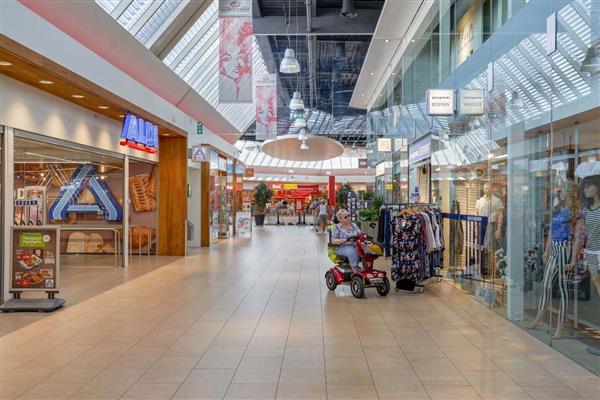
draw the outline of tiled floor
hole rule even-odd
[[[255,230],[253,239],[232,240],[177,261],[2,337],[0,398],[47,399],[326,399],[600,399],[600,379],[445,283],[429,286],[424,294],[392,293],[384,299],[371,290],[365,299],[355,300],[344,287],[331,294],[325,287],[322,276],[328,265],[323,239],[306,227],[271,227]]]
[[[60,292],[58,296],[67,300],[64,309],[59,312],[63,312],[72,306],[138,277],[163,266],[177,259],[177,257],[156,256],[146,257],[139,257],[135,255],[130,260],[130,264],[128,268],[109,266],[102,267],[94,266],[70,266],[61,268],[60,283]],[[46,317],[50,314],[38,313],[0,313],[0,337]],[[46,293],[40,292],[25,292],[22,297],[44,297]],[[71,256],[73,262],[85,262],[82,257]],[[112,262],[112,256],[106,260]]]

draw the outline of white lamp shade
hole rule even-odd
[[[301,129],[298,135],[298,140],[301,141],[306,141],[307,139],[306,133],[306,129]]]
[[[286,74],[294,74],[300,72],[300,66],[298,60],[296,59],[294,50],[290,48],[287,48],[284,53],[284,57],[281,62],[280,67],[280,72]]]
[[[292,100],[290,102],[290,109],[293,111],[297,111],[302,110],[304,109],[304,105],[300,92],[294,92]]]
[[[301,113],[298,114],[300,115],[297,114],[294,121],[293,126],[295,128],[301,129],[302,128],[306,128],[307,124],[303,114]]]
[[[581,65],[581,71],[585,73],[595,74],[600,72],[600,57],[598,49],[596,44],[592,44],[587,50],[586,55]]]
[[[306,140],[307,139],[303,140],[301,145],[300,148],[302,150],[306,150],[310,149],[310,148]]]

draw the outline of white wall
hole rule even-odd
[[[200,170],[198,169],[188,168],[188,177],[191,188],[191,196],[188,200],[188,218],[194,225],[193,240],[187,242],[189,247],[200,247],[200,207],[201,209],[200,200]]]
[[[135,157],[158,162],[158,155],[150,154],[119,145],[121,124],[117,121],[92,112],[87,109],[4,76],[0,76],[0,124],[26,131],[121,154],[128,154]]]

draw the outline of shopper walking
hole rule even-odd
[[[318,208],[319,209],[318,216],[319,225],[321,229],[320,233],[325,235],[329,219],[329,215],[330,211],[329,206],[326,201],[325,199],[322,199],[320,204]]]
[[[319,207],[320,203],[318,199],[314,199],[311,204],[309,209],[312,213],[312,219],[315,231],[319,232],[318,231],[318,221]]]

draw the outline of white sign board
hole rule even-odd
[[[392,143],[391,138],[378,138],[377,141],[377,146],[378,152],[389,152],[392,150],[391,147]]]
[[[454,114],[455,105],[454,98],[454,90],[436,89],[429,89],[427,92],[427,114],[431,116],[449,116]]]
[[[472,115],[476,116],[485,114],[485,91],[481,89],[462,89],[459,93],[459,114],[466,115]]]
[[[208,148],[204,147],[194,147],[192,148],[191,157],[191,161],[194,162],[208,162],[209,160],[209,152]]]
[[[245,234],[251,233],[252,221],[251,212],[242,212],[238,211],[236,214],[236,234],[237,236]]]

